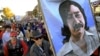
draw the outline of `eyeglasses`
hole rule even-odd
[[[34,38],[35,40],[42,39],[42,37],[37,37],[39,38]]]

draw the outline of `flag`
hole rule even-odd
[[[46,25],[51,39],[52,43],[54,47],[55,52],[58,53],[61,48],[62,48],[63,44],[63,40],[65,37],[66,36],[62,36],[61,29],[63,26],[63,20],[62,22],[61,17],[59,13],[59,7],[60,3],[61,3],[65,0],[39,0],[40,6],[44,16]],[[78,3],[82,6],[82,9],[83,7],[86,15],[87,21],[87,23],[88,27],[92,27],[95,26],[95,23],[93,15],[91,9],[92,11],[90,4],[88,0],[72,0]]]

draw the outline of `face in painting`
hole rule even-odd
[[[69,28],[72,36],[82,35],[81,34],[83,33],[84,33],[85,28],[84,30],[85,26],[85,21],[82,13],[78,7],[74,5],[70,5],[70,11],[68,12],[68,16],[67,20],[66,20]]]

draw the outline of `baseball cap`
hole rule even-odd
[[[17,36],[17,32],[13,31],[10,33],[11,38],[12,37],[13,37]]]

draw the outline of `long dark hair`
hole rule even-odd
[[[62,29],[61,28],[62,32],[62,36],[63,35],[67,37],[68,40],[71,34],[70,30],[69,29],[69,28],[66,23],[67,23],[66,19],[69,17],[67,16],[70,9],[70,5],[74,5],[79,8],[83,15],[85,22],[85,29],[88,30],[89,28],[87,25],[87,20],[85,19],[87,19],[84,12],[83,8],[77,3],[73,1],[67,0],[63,2],[62,2],[59,7],[59,12],[63,22],[64,23]]]

